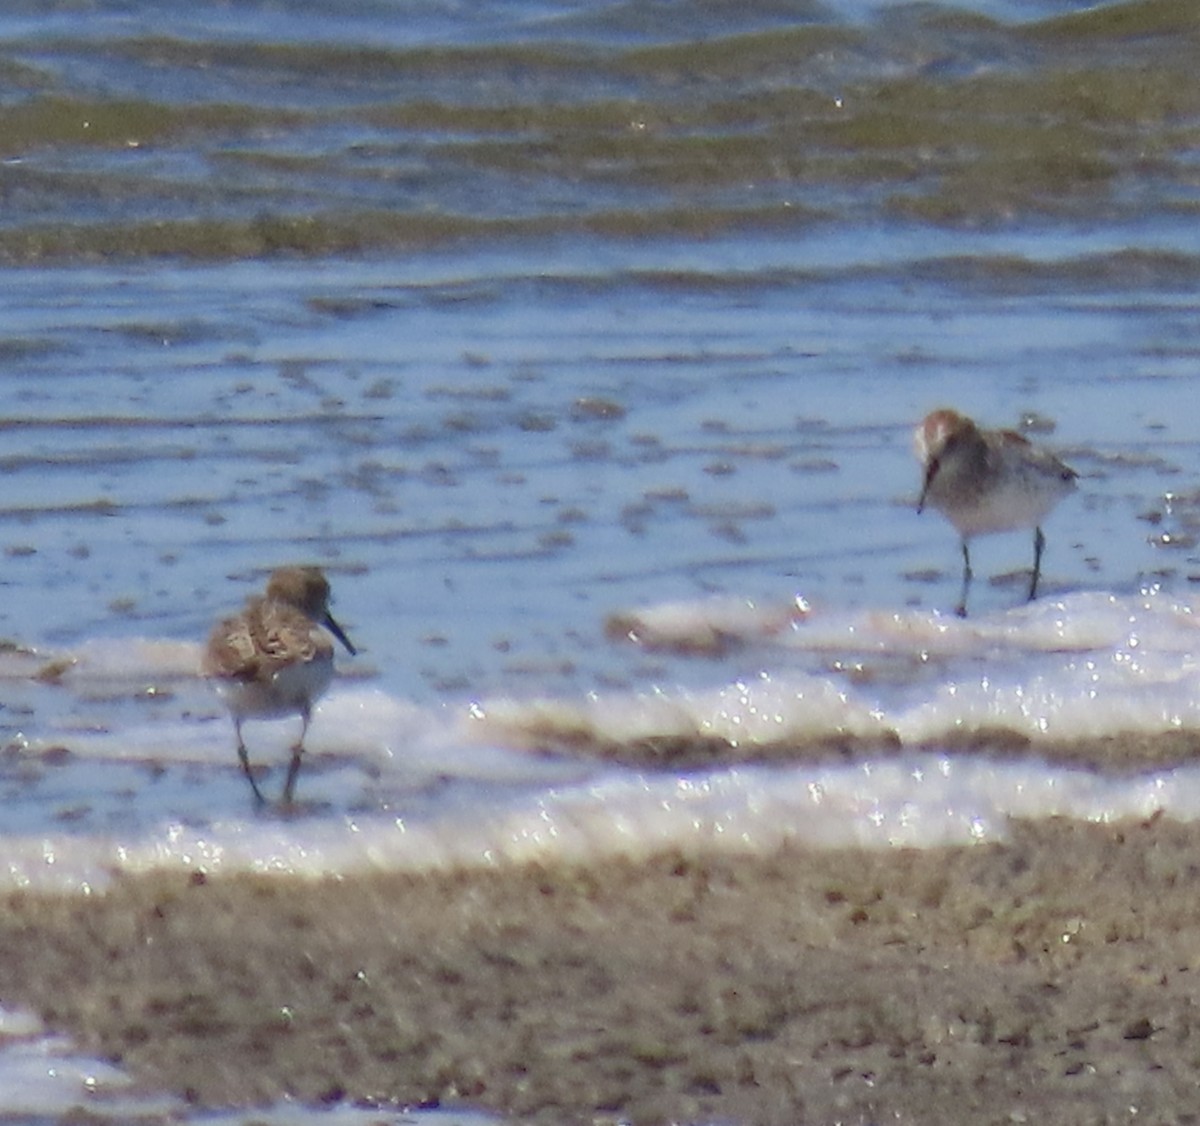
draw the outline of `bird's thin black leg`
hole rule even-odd
[[[1036,597],[1037,589],[1040,576],[1041,561],[1045,543],[1044,534],[1039,526],[1035,529],[1034,544],[1034,563],[1028,597],[1028,601],[1033,601]]]
[[[299,739],[292,749],[290,763],[281,798],[283,806],[290,806],[293,802],[294,789],[301,765],[304,748],[304,741],[310,721],[310,711],[306,708],[302,713],[302,727]]]
[[[967,602],[969,589],[973,575],[970,563],[968,542],[964,539],[962,543],[962,553],[964,565],[959,603],[956,609],[956,614],[964,619],[967,615]]]
[[[237,752],[243,771],[253,791],[256,801],[260,805],[266,804],[266,800],[260,789],[253,775],[249,761],[246,747],[242,736],[240,720],[235,720],[235,730],[237,738]]]

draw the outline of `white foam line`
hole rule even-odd
[[[201,829],[173,823],[131,842],[96,836],[10,839],[0,842],[1,882],[22,886],[92,889],[104,887],[115,871],[144,872],[159,869],[278,873],[310,877],[384,870],[430,871],[537,861],[593,862],[615,857],[642,858],[664,849],[727,849],[750,853],[767,853],[790,841],[815,847],[925,847],[1003,840],[1007,818],[1063,815],[1092,821],[1147,816],[1159,809],[1185,820],[1200,819],[1200,767],[1177,768],[1130,778],[1107,778],[1090,771],[1055,768],[1034,760],[1003,762],[913,754],[880,761],[818,767],[750,767],[680,776],[655,776],[609,773],[592,782],[511,799],[501,809],[491,800],[418,821],[390,818],[229,820]]]

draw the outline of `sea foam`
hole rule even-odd
[[[256,811],[232,753],[231,725],[179,649],[94,641],[53,685],[35,682],[46,706],[2,760],[8,825],[0,843],[0,872],[11,886],[96,889],[118,872],[161,869],[264,872],[314,877],[352,872],[642,857],[665,848],[767,851],[789,842],[815,847],[926,847],[1002,840],[1009,818],[1060,815],[1095,820],[1148,816],[1159,809],[1186,820],[1200,816],[1200,770],[1183,751],[1149,759],[1123,758],[1123,737],[1156,743],[1200,727],[1195,685],[1197,629],[1192,605],[1151,591],[1132,598],[1086,592],[966,622],[930,611],[833,611],[675,604],[623,616],[659,649],[680,654],[683,673],[640,689],[566,697],[451,699],[425,706],[354,681],[335,685],[314,716],[298,809]],[[251,757],[279,778],[295,722],[256,725]],[[724,642],[719,656],[694,644],[694,636],[713,636],[715,616]],[[1105,755],[1087,758],[1088,739],[1104,742]]]

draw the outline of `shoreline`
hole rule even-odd
[[[768,856],[676,853],[592,866],[542,864],[436,874],[391,873],[328,879],[160,874],[124,878],[98,896],[9,892],[0,919],[0,1002],[30,1008],[84,1051],[118,1062],[140,1084],[207,1107],[254,1106],[277,1100],[475,1107],[533,1122],[733,1122],[745,1124],[910,1119],[925,1123],[1127,1121],[1134,1106],[1162,1121],[1194,1108],[1200,1002],[1200,826],[1155,818],[1106,826],[1061,820],[1014,823],[1008,842],[927,850],[785,849]]]

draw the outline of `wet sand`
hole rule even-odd
[[[479,1106],[542,1123],[796,1122],[1056,1123],[1190,1120],[1200,1093],[1200,828],[1163,819],[1105,827],[1063,821],[1015,824],[1009,843],[930,851],[786,850],[768,857],[667,855],[588,868],[543,866],[422,875],[391,874],[315,882],[271,877],[162,875],[128,879],[92,897],[12,893],[0,914],[0,1001],[32,1008],[84,1049],[117,1060],[148,1088],[178,1093],[200,1105],[249,1105],[277,1099]]]

